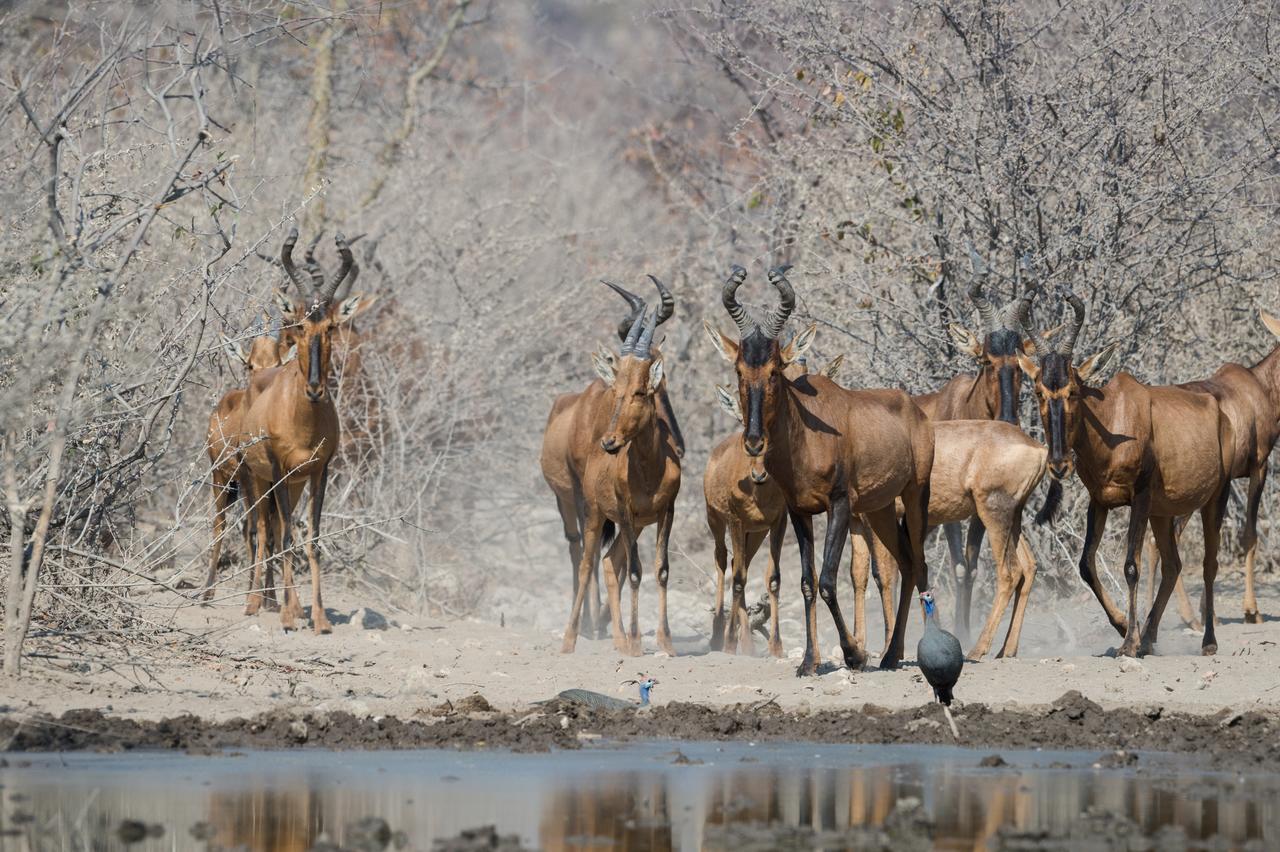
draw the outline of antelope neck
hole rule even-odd
[[[1250,370],[1267,391],[1278,419],[1280,419],[1280,346],[1276,346],[1271,352],[1255,365]]]

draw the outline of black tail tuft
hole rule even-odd
[[[602,540],[602,550],[606,552],[611,545],[616,533],[616,526],[614,522],[610,520],[606,520],[603,527]]]
[[[1063,499],[1063,488],[1061,482],[1056,479],[1051,479],[1049,485],[1044,504],[1034,518],[1034,523],[1039,526],[1055,519]]]

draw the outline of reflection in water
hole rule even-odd
[[[1011,767],[978,769],[979,752],[940,748],[717,744],[679,744],[695,765],[674,764],[670,744],[542,755],[424,752],[365,753],[295,752],[207,758],[172,754],[31,756],[32,765],[0,769],[0,849],[126,849],[116,832],[124,818],[164,827],[164,834],[126,847],[130,850],[204,848],[197,835],[215,847],[305,851],[323,839],[340,844],[351,842],[354,823],[373,815],[406,834],[411,848],[430,849],[433,840],[488,823],[546,850],[610,848],[622,850],[725,848],[726,831],[748,825],[784,826],[825,835],[821,848],[847,848],[839,833],[886,824],[901,800],[916,798],[935,825],[935,844],[952,849],[984,849],[1002,828],[1066,834],[1088,810],[1122,814],[1149,835],[1164,825],[1179,825],[1192,840],[1218,836],[1232,845],[1280,839],[1280,779],[1274,776],[1231,777],[1205,774],[1169,758],[1145,758],[1140,771],[1091,769],[1094,754],[1005,752]]]

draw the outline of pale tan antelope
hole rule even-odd
[[[1231,422],[1213,395],[1174,386],[1147,386],[1122,371],[1103,387],[1090,387],[1088,379],[1103,368],[1115,351],[1114,343],[1076,366],[1072,362],[1073,349],[1086,315],[1085,304],[1071,291],[1063,294],[1075,313],[1072,325],[1054,348],[1032,332],[1038,355],[1037,361],[1020,355],[1020,364],[1035,386],[1049,451],[1049,472],[1060,481],[1076,471],[1091,496],[1080,573],[1102,605],[1112,626],[1125,638],[1119,653],[1130,656],[1149,652],[1157,641],[1159,622],[1182,566],[1173,529],[1177,517],[1199,510],[1204,528],[1205,625],[1201,651],[1215,654],[1213,586],[1216,575],[1220,527],[1229,487],[1235,444]],[[1130,507],[1124,574],[1128,588],[1127,614],[1118,610],[1109,598],[1096,571],[1095,557],[1110,510],[1122,506]],[[1149,521],[1162,557],[1162,582],[1144,627],[1137,618],[1138,554]]]
[[[817,637],[816,600],[820,593],[834,620],[846,665],[856,669],[866,661],[865,647],[856,643],[844,620],[836,596],[836,576],[853,513],[865,513],[876,536],[894,555],[904,578],[892,639],[881,661],[882,668],[895,668],[903,655],[906,616],[911,606],[913,584],[922,591],[929,586],[923,546],[934,444],[932,423],[904,392],[895,390],[845,390],[823,375],[804,375],[790,381],[783,371],[811,345],[816,327],[805,329],[784,348],[776,340],[795,305],[795,295],[782,267],[771,272],[768,278],[780,295],[780,304],[760,323],[752,322],[735,296],[747,273],[735,266],[722,291],[722,302],[739,329],[740,341],[721,335],[721,348],[733,357],[738,379],[739,405],[745,417],[744,448],[751,457],[763,457],[766,471],[782,488],[800,551],[806,619],[806,651],[797,673],[804,676],[816,672]],[[828,519],[821,577],[815,579],[812,516],[825,513]],[[905,507],[905,529],[899,529],[893,501],[901,497]]]
[[[660,413],[660,392],[664,379],[663,360],[653,351],[652,340],[660,316],[670,316],[665,288],[655,279],[664,304],[646,316],[644,304],[624,340],[617,358],[596,357],[595,366],[603,382],[590,384],[574,407],[582,418],[572,434],[581,455],[582,546],[570,619],[563,638],[562,652],[571,653],[575,649],[589,580],[603,545],[610,542],[604,570],[614,646],[622,652],[637,655],[642,651],[638,623],[638,596],[642,570],[636,540],[645,526],[657,524],[656,570],[659,589],[658,647],[674,655],[667,618],[668,545],[680,481],[680,455],[675,435]],[[630,631],[623,630],[619,582],[629,576],[631,591]],[[563,518],[566,510],[560,492],[556,491]]]
[[[334,305],[333,293],[355,264],[351,251],[341,233],[334,238],[343,263],[337,274],[326,284],[310,287],[293,263],[292,252],[298,236],[294,227],[282,246],[281,264],[303,299],[295,303],[281,292],[276,294],[285,323],[285,340],[298,348],[296,362],[258,375],[253,384],[261,386],[243,418],[241,440],[243,459],[252,480],[251,501],[267,496],[272,500],[278,529],[272,545],[282,554],[284,597],[281,613],[281,627],[292,630],[303,613],[293,575],[292,540],[292,514],[305,486],[311,485],[310,518],[305,547],[311,570],[313,595],[312,622],[316,633],[328,633],[331,628],[323,607],[319,561],[314,550],[321,520],[330,462],[340,439],[339,419],[329,391],[331,340],[334,330],[366,309],[369,300],[357,293]],[[245,612],[254,615],[262,604],[262,572],[268,557],[267,512],[257,512],[258,550],[253,588]]]
[[[931,525],[978,520],[990,534],[996,572],[996,591],[988,617],[976,643],[969,649],[968,658],[979,659],[989,651],[994,636],[1011,598],[1015,608],[999,657],[1015,656],[1037,565],[1022,537],[1022,517],[1027,501],[1046,473],[1048,448],[1027,436],[1017,426],[997,420],[956,420],[934,423],[935,453],[930,479],[928,518]],[[865,595],[869,570],[866,563],[865,550],[855,549],[853,572],[855,595]],[[877,559],[889,560],[889,555],[876,547]],[[891,571],[882,571],[889,581],[893,576]]]

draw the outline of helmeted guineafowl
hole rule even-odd
[[[650,691],[659,682],[654,678],[641,675],[639,680],[627,680],[623,684],[634,684],[639,686],[639,702],[632,701],[585,689],[575,688],[563,690],[553,698],[533,703],[544,705],[561,702],[608,710],[634,709],[650,706]]]
[[[938,626],[935,613],[936,605],[931,591],[925,591],[920,595],[925,611],[925,624],[924,633],[917,646],[917,662],[925,678],[933,688],[936,700],[948,708],[953,699],[952,691],[960,675],[964,661],[963,651],[957,637]]]

